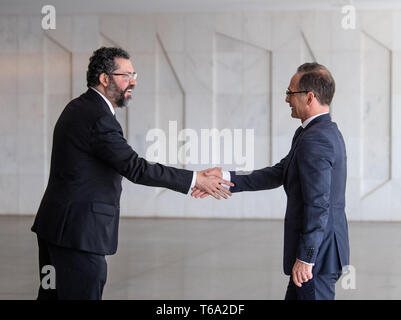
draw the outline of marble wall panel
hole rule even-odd
[[[0,157],[0,213],[34,213],[47,179],[52,129],[59,114],[69,100],[86,91],[86,71],[90,54],[101,45],[120,46],[127,49],[138,77],[133,99],[126,109],[117,110],[117,116],[132,147],[143,157],[152,142],[145,139],[150,129],[159,128],[169,135],[169,120],[177,120],[177,132],[184,128],[192,129],[200,138],[202,129],[254,129],[254,152],[255,168],[275,164],[288,153],[293,133],[300,124],[299,120],[291,118],[289,106],[285,101],[285,91],[293,74],[301,63],[315,60],[326,65],[336,80],[336,93],[331,106],[331,114],[343,133],[348,155],[347,214],[351,220],[401,220],[400,179],[401,136],[400,127],[400,39],[398,32],[401,14],[399,10],[357,11],[356,30],[344,30],[341,25],[342,15],[339,11],[313,11],[261,12],[159,13],[115,15],[74,15],[58,16],[57,29],[45,31],[40,28],[40,16],[0,16],[0,113],[0,145],[3,151]],[[229,201],[201,200],[195,201],[187,196],[133,184],[124,178],[121,208],[122,215],[233,218],[282,218],[285,208],[285,195],[282,189],[234,195]],[[201,164],[198,144],[198,163],[189,163],[186,168],[200,170],[213,165],[212,160]],[[235,164],[222,164],[225,169],[232,169]]]
[[[15,96],[17,92],[18,67],[17,66],[18,56],[14,53],[15,54],[0,53],[0,68],[2,75],[0,78],[0,94],[4,94],[8,96]]]
[[[141,53],[150,53],[150,54],[155,52],[155,42],[154,36],[157,29],[156,24],[155,16],[151,14],[145,15],[141,14],[128,15],[127,30],[127,48],[130,52]]]
[[[185,53],[185,34],[186,30],[185,25],[185,14],[173,13],[171,14],[157,14],[155,17],[155,21],[148,37],[149,39],[153,39],[156,32],[162,40],[165,49],[171,56],[171,53]],[[152,49],[153,48],[152,52],[154,52],[156,43],[154,40]],[[139,26],[142,30],[143,25]]]
[[[18,22],[17,16],[0,16],[0,44],[1,42],[0,51],[3,54],[14,54],[17,52],[18,44],[18,37],[17,20]]]
[[[362,130],[361,143],[363,156],[362,169],[362,195],[365,196],[380,186],[391,178],[391,146],[390,142],[391,98],[391,51],[380,43],[374,38],[367,34],[363,34],[362,39],[363,43],[362,70],[363,101],[362,104]]]
[[[18,212],[20,214],[30,214],[35,213],[39,207],[46,185],[47,181],[43,178],[43,174],[26,174],[22,175],[19,175],[18,182],[18,203],[19,207]]]
[[[3,150],[0,154],[0,163],[2,164],[0,168],[0,175],[7,174],[14,174],[14,175],[18,173],[17,152],[17,139],[16,135],[1,135],[0,142],[0,150]]]
[[[0,118],[0,136],[7,135],[16,135],[18,132],[18,120],[17,95],[12,93],[9,94],[5,93],[0,93],[0,112],[2,116]]]
[[[271,108],[270,103],[271,81],[271,55],[269,51],[255,45],[220,33],[216,33],[215,40],[214,64],[215,68],[215,121],[216,127],[220,130],[227,128],[242,129],[243,144],[245,145],[246,129],[254,129],[253,144],[257,143],[256,163],[253,163],[253,169],[255,164],[266,166],[270,158],[270,120]],[[221,149],[220,156],[221,164],[229,164],[224,158],[225,151]],[[231,130],[231,135],[234,146],[235,142],[233,130]],[[235,165],[234,148],[231,163]],[[265,143],[260,143],[262,139]]]
[[[45,78],[44,87],[45,96],[42,102],[42,116],[45,122],[42,126],[45,137],[45,150],[44,148],[46,167],[46,174],[50,169],[50,164],[54,127],[59,117],[66,106],[72,98],[72,83],[73,79],[72,72],[72,54],[70,50],[63,45],[64,40],[61,35],[56,38],[48,36],[45,37],[44,54],[44,70]]]
[[[18,175],[14,174],[0,174],[0,191],[1,189],[0,196],[0,214],[20,214],[19,207],[19,203],[18,199],[19,195],[19,182]]]
[[[178,156],[177,152],[181,144],[177,140],[178,136],[178,132],[185,128],[185,120],[184,116],[185,110],[185,91],[180,81],[162,40],[158,36],[157,40],[156,53],[157,58],[156,63],[156,114],[155,123],[157,128],[162,130],[166,135],[167,142],[166,151],[166,164],[172,165],[176,167],[183,167],[182,163],[178,160]]]

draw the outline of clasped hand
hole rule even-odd
[[[221,184],[228,186],[235,186],[232,182],[222,179],[222,168],[216,167],[197,172],[197,177],[195,186],[192,190],[191,196],[198,198],[204,198],[210,195],[219,200],[220,200],[220,196],[226,199],[232,195],[230,191]]]

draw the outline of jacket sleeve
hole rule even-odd
[[[231,180],[235,185],[234,187],[230,187],[230,192],[255,191],[271,189],[279,187],[284,184],[284,167],[288,159],[297,136],[301,133],[302,127],[300,126],[296,131],[293,137],[289,154],[278,163],[272,167],[268,167],[250,172],[251,173],[244,172],[240,172],[230,171]]]
[[[138,184],[157,187],[163,187],[186,194],[189,190],[193,176],[193,172],[188,170],[175,168],[156,163],[151,163],[140,157],[131,147],[123,136],[121,127],[116,119],[110,115],[106,115],[97,119],[91,131],[91,145],[93,154],[102,161],[132,182]]]
[[[278,163],[272,167],[268,167],[250,172],[230,171],[231,180],[235,185],[234,187],[230,187],[230,192],[255,191],[271,189],[279,187],[283,184],[284,168],[288,155]]]
[[[302,141],[296,156],[296,163],[298,169],[304,206],[303,207],[303,221],[298,250],[297,251],[297,258],[302,261],[309,263],[315,263],[318,250],[322,242],[329,215],[330,205],[330,194],[334,157],[334,147],[327,138],[320,136],[318,140],[305,137]]]

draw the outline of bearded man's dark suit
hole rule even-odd
[[[193,177],[192,171],[168,167],[157,163],[152,164],[140,157],[127,143],[123,136],[121,127],[104,99],[92,89],[70,102],[59,117],[54,130],[50,174],[48,184],[31,230],[38,234],[40,267],[47,264],[56,265],[56,291],[40,289],[38,298],[85,299],[100,299],[106,279],[107,266],[103,256],[114,254],[117,249],[120,208],[121,182],[123,177],[137,184],[167,188],[186,194],[189,190]],[[93,279],[83,279],[82,274],[93,274]]]

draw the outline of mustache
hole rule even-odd
[[[123,93],[125,94],[127,91],[131,89],[133,92],[133,90],[135,87],[135,85],[129,85],[124,91]]]

